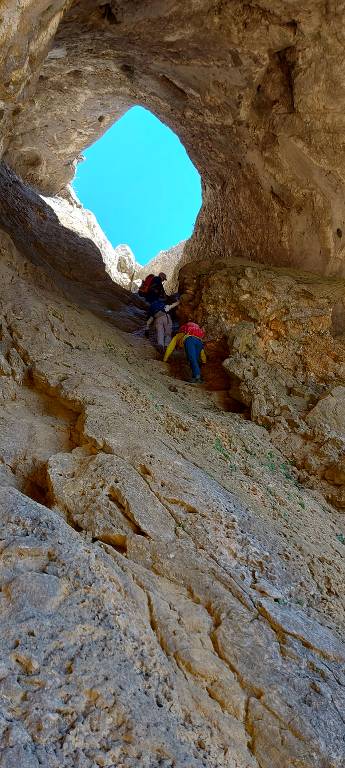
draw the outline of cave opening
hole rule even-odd
[[[113,246],[125,244],[130,247],[137,262],[142,266],[163,250],[167,250],[190,237],[201,205],[201,183],[200,176],[177,135],[151,112],[140,106],[134,106],[126,111],[98,140],[85,150],[83,157],[85,161],[78,164],[73,189],[83,205],[94,213],[102,229]],[[97,121],[102,122],[102,114]]]

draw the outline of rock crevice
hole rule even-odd
[[[1,98],[0,237],[0,513],[2,532],[0,551],[0,768],[73,768],[159,766],[166,768],[344,768],[344,544],[344,294],[344,122],[343,31],[344,3],[304,2],[173,2],[28,0],[20,5],[7,0],[2,9]],[[137,332],[146,317],[142,302],[113,282],[101,256],[107,245],[90,221],[81,228],[64,224],[57,211],[71,217],[66,189],[80,152],[133,104],[144,104],[177,131],[202,175],[204,201],[195,232],[182,253],[180,318],[205,323],[209,359],[205,387],[191,388],[181,378],[181,360],[169,369]],[[131,259],[121,252],[118,273],[132,273]],[[59,192],[59,201],[41,198]]]

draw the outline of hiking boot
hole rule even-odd
[[[195,384],[200,384],[204,383],[202,378],[200,377],[194,377],[189,380],[188,379],[188,383]]]
[[[165,352],[165,350],[163,346],[162,345],[158,345],[157,348],[158,353],[161,357],[164,356]]]

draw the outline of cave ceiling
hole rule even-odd
[[[188,4],[171,0],[99,2],[89,0],[33,2],[27,1],[18,12],[14,2],[6,2],[3,9],[2,82],[2,147],[4,160],[27,182],[43,193],[58,194],[70,182],[83,149],[91,144],[133,104],[141,104],[152,111],[178,134],[203,178],[205,207],[199,224],[207,247],[216,258],[228,252],[277,264],[296,266],[323,273],[341,275],[344,271],[343,232],[345,228],[344,151],[345,64],[344,59],[344,2],[264,0],[258,2],[194,0]],[[218,231],[212,241],[212,228]]]

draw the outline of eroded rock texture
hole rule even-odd
[[[33,188],[26,186],[5,163],[0,163],[0,227],[11,236],[18,249],[33,263],[40,266],[46,274],[79,303],[90,308],[102,316],[116,317],[124,330],[136,327],[137,318],[141,316],[142,302],[135,299],[119,285],[115,284],[105,268],[106,252],[97,230],[97,236],[88,228],[73,220],[73,229],[69,216],[69,207],[67,203],[67,218],[66,227],[63,223],[66,211],[61,211],[61,201],[55,198],[54,202],[44,199]]]
[[[223,411],[217,398],[171,378],[147,341],[119,332],[110,324],[67,300],[42,268],[19,257],[8,237],[3,236],[1,256],[1,392],[0,491],[2,530],[1,560],[1,766],[153,766],[206,766],[238,768],[289,766],[342,768],[344,761],[344,646],[341,637],[344,621],[344,527],[336,513],[319,494],[303,488],[264,428],[246,421],[241,415]]]
[[[20,4],[7,0],[1,5],[1,148],[7,162],[0,165],[0,513],[2,528],[0,551],[0,768],[192,767],[226,768],[345,768],[344,623],[344,457],[344,283],[343,30],[344,2],[336,2],[170,2],[29,0]],[[181,373],[185,364],[178,352],[168,369],[137,331],[144,322],[144,306],[105,273],[100,234],[61,223],[67,204],[41,198],[59,192],[64,199],[79,153],[133,103],[145,104],[177,131],[203,176],[204,204],[196,230],[182,257],[193,262],[183,270],[181,317],[191,316],[206,325],[209,360],[205,388],[188,388]],[[312,270],[314,275],[293,272],[287,265]],[[122,252],[125,273],[130,262]]]
[[[83,238],[93,242],[96,246],[101,255],[106,271],[114,282],[123,287],[131,289],[137,267],[134,255],[129,246],[125,244],[121,244],[114,248],[104,233],[92,211],[86,210],[79,201],[72,188],[68,186],[64,197],[48,197],[43,199],[54,212],[63,228],[67,228],[78,234]]]
[[[209,258],[219,258],[231,253],[264,262],[298,266],[321,273],[344,274],[344,75],[343,68],[344,2],[264,0],[254,2],[202,0],[198,3],[133,1],[42,0],[39,5],[31,1],[18,8],[11,0],[7,0],[3,9],[2,88],[3,112],[3,144],[8,162],[27,180],[49,194],[59,192],[73,176],[75,163],[81,150],[95,139],[132,104],[139,103],[151,109],[178,133],[201,173],[204,181],[204,205],[191,255],[208,252]]]
[[[165,290],[168,294],[172,294],[178,290],[179,278],[179,272],[183,262],[184,249],[186,241],[182,241],[166,250],[161,251],[143,267],[137,270],[135,278],[142,279],[151,273],[156,275],[163,271],[167,276],[167,280],[164,285]]]
[[[208,331],[210,353],[215,346],[223,359],[223,367],[229,375],[228,389],[231,396],[248,408],[250,419],[268,428],[275,443],[301,470],[300,479],[321,488],[331,501],[345,510],[345,478],[344,474],[345,434],[345,295],[343,282],[285,270],[275,270],[234,259],[231,264],[219,261],[215,266],[205,262],[187,266],[180,272],[180,285],[182,293],[181,319],[195,317]]]

